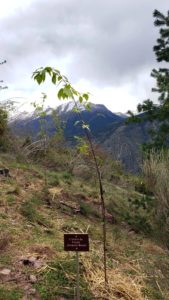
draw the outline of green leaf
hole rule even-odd
[[[81,111],[76,107],[75,106],[72,110],[73,112],[78,113]]]
[[[62,76],[62,79],[66,82],[64,83],[68,83],[68,78],[66,76]]]
[[[60,71],[59,70],[54,68],[53,71],[54,72],[58,75],[60,74]]]
[[[79,102],[82,103],[83,101],[83,97],[81,95],[79,98]]]
[[[34,80],[37,81],[38,84],[41,84],[42,80],[42,77],[40,73],[39,72],[36,76],[35,74]]]
[[[83,94],[83,99],[84,97],[87,102],[89,98],[89,95],[86,93]]]
[[[42,81],[44,82],[46,78],[46,74],[44,69],[41,74]]]
[[[72,91],[73,95],[77,96],[81,94],[73,88],[72,87]]]
[[[89,111],[91,111],[91,103],[87,103],[85,106],[85,108]]]
[[[63,90],[63,92],[65,95],[66,96],[70,98],[72,98],[73,95],[71,90],[70,86],[65,86]]]
[[[52,69],[52,68],[47,66],[47,68],[46,66],[44,70],[50,75],[51,75]]]
[[[40,117],[44,118],[46,116],[46,112],[41,112],[40,115]]]
[[[58,92],[58,97],[59,99],[63,98],[63,88],[61,88]]]
[[[36,102],[32,102],[31,104],[35,109],[36,107]]]
[[[56,73],[53,73],[52,78],[52,83],[55,84],[56,84]]]
[[[78,146],[78,148],[82,154],[87,154],[89,149],[88,145],[86,143],[82,144],[84,145]]]

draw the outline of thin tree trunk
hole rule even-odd
[[[44,171],[45,183],[45,187],[47,187],[47,144],[46,137],[45,135],[44,142],[44,151],[45,149],[44,154],[45,154],[44,159],[45,170]]]
[[[107,252],[106,245],[106,222],[105,211],[105,207],[104,192],[103,187],[100,170],[99,167],[94,149],[91,136],[89,130],[86,128],[84,128],[85,135],[87,140],[88,140],[93,158],[97,175],[98,179],[99,186],[100,196],[102,211],[102,221],[103,239],[103,253],[104,259],[103,257],[104,265],[104,270],[105,286],[108,282],[107,273],[107,259],[106,250]],[[80,110],[78,113],[80,121],[82,121],[82,125],[84,123]],[[78,109],[78,107],[75,99],[73,97],[73,100],[77,109]]]

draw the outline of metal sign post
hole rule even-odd
[[[73,234],[69,233],[71,234],[64,234],[64,250],[67,251],[75,251],[76,253],[76,260],[77,272],[76,291],[76,300],[80,300],[80,281],[79,262],[79,253],[77,252],[89,251],[89,239],[88,234],[80,234],[82,233]]]
[[[79,254],[77,250],[76,252],[76,258],[77,272],[77,279],[76,292],[76,296],[77,300],[80,300],[80,281],[79,266]]]

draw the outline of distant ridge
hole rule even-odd
[[[82,105],[79,102],[78,107],[81,112],[81,116],[86,123],[89,124],[92,136],[97,142],[99,144],[108,151],[113,158],[122,162],[126,171],[137,172],[140,170],[140,164],[142,159],[141,150],[141,144],[149,140],[150,138],[148,131],[152,125],[148,122],[144,122],[137,124],[132,124],[126,125],[125,123],[126,115],[119,113],[113,113],[101,104],[91,104],[91,110],[89,111]],[[78,114],[73,111],[74,106],[74,102],[68,102],[60,105],[54,110],[49,107],[46,111],[46,118],[49,136],[55,134],[55,126],[52,120],[52,112],[54,111],[59,117],[64,130],[65,139],[73,144],[75,134],[76,135],[83,135],[84,132],[80,124],[76,124],[78,120]],[[29,113],[23,112],[10,121],[10,125],[14,133],[20,136],[32,135],[35,140],[40,128],[39,122],[40,118],[34,113]]]

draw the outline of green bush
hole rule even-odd
[[[154,215],[152,213],[154,204],[153,202],[153,198],[148,196],[143,196],[141,197],[133,198],[129,198],[128,201],[128,211],[124,212],[124,218],[131,227],[131,228],[137,232],[142,232],[146,233],[146,234],[151,232],[152,230],[152,226],[150,222],[150,216]]]
[[[29,222],[33,223],[37,223],[41,225],[48,226],[46,227],[51,227],[51,223],[41,214],[37,211],[35,204],[29,200],[30,201],[25,201],[21,206],[21,213]]]
[[[82,201],[81,201],[80,205],[80,209],[81,213],[85,216],[93,216],[99,218],[101,215],[98,210],[96,206],[96,208],[90,204],[86,203]]]
[[[59,177],[57,173],[55,172],[48,172],[48,174],[47,174],[49,178],[48,183],[53,186],[58,186],[60,183]]]
[[[72,184],[73,176],[72,174],[68,172],[64,172],[62,175],[62,177],[65,182],[66,183],[70,185]]]
[[[72,180],[72,174],[68,172],[64,172],[62,176],[64,178],[62,179],[68,180]]]
[[[35,222],[37,218],[37,212],[32,203],[28,201],[24,202],[21,206],[21,213],[26,219],[27,217],[27,220],[31,222]]]

